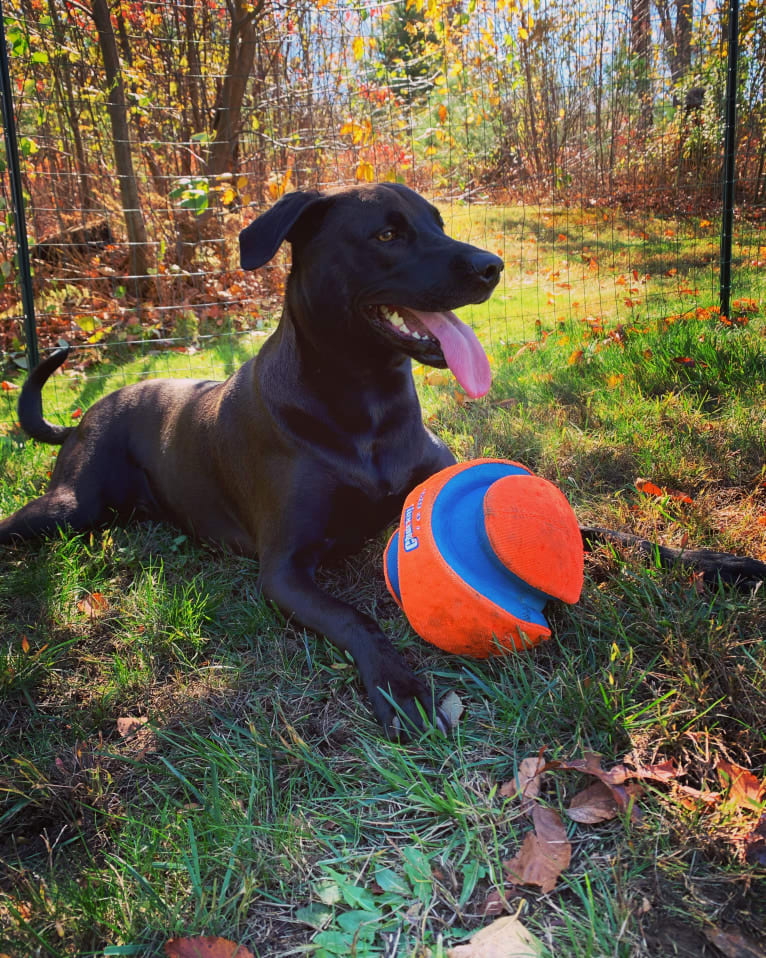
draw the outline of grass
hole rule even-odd
[[[766,758],[764,596],[701,588],[685,570],[660,571],[632,556],[604,550],[588,558],[584,596],[576,606],[549,609],[554,637],[533,653],[483,663],[450,657],[416,638],[385,590],[380,565],[384,535],[360,554],[321,573],[324,585],[377,617],[412,666],[459,695],[467,711],[449,740],[432,732],[405,746],[382,740],[348,659],[258,598],[257,563],[189,540],[170,527],[145,523],[4,549],[0,554],[0,720],[3,730],[0,794],[0,955],[33,956],[160,955],[167,938],[195,933],[243,941],[256,955],[440,955],[490,920],[482,912],[493,889],[503,889],[508,905],[556,957],[716,955],[705,931],[736,929],[763,946],[766,885],[763,867],[745,859],[743,837],[758,822],[757,810],[685,801],[676,786],[648,786],[640,800],[643,819],[580,826],[563,816],[573,848],[572,861],[552,893],[504,884],[503,862],[516,854],[530,825],[518,802],[499,793],[526,756],[575,757],[596,749],[608,767],[630,751],[645,761],[676,760],[686,785],[721,792],[715,761],[723,757],[762,775]],[[672,545],[706,545],[766,558],[765,405],[766,337],[758,313],[745,325],[726,326],[708,308],[682,313],[659,304],[630,323],[620,309],[586,324],[570,309],[563,323],[546,314],[523,350],[512,335],[495,338],[493,390],[483,401],[463,402],[443,373],[416,370],[426,418],[461,457],[486,455],[516,458],[561,485],[583,521],[638,531]],[[147,374],[221,375],[258,345],[241,340],[191,354],[148,352],[55,376],[45,400],[50,417],[64,422],[104,391]],[[0,444],[0,515],[7,515],[44,486],[53,450],[21,439],[8,419]],[[560,812],[588,779],[563,770],[546,781],[543,799]],[[633,484],[639,475],[693,499],[640,495]],[[130,717],[148,720],[123,737],[117,721]],[[580,297],[604,288],[587,272]],[[616,236],[629,251],[634,238],[621,229]],[[551,220],[553,247],[564,227]],[[525,315],[535,316],[535,300],[524,300]]]

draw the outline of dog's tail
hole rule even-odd
[[[17,406],[20,425],[29,436],[38,441],[61,445],[74,427],[53,424],[44,418],[42,408],[42,388],[53,372],[64,363],[70,352],[69,347],[56,350],[39,364],[30,374],[22,387]]]
[[[719,579],[746,592],[766,580],[766,564],[756,559],[704,549],[688,550],[676,549],[662,546],[632,534],[595,527],[579,527],[585,551],[591,551],[593,546],[604,543],[630,547],[658,562],[660,566],[684,565],[702,574],[703,581],[715,587]]]

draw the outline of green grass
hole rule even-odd
[[[258,598],[257,562],[196,543],[161,524],[133,525],[0,550],[0,727],[0,953],[14,956],[160,955],[168,937],[192,934],[220,935],[244,943],[258,956],[294,953],[380,955],[398,933],[398,956],[440,956],[484,923],[483,906],[531,825],[517,803],[498,792],[528,755],[575,757],[592,748],[611,766],[631,750],[647,762],[671,757],[684,767],[683,784],[720,791],[714,761],[723,756],[762,775],[766,757],[764,596],[700,588],[685,570],[662,571],[606,549],[588,558],[584,594],[578,605],[548,610],[555,637],[532,653],[483,663],[451,657],[417,639],[386,592],[381,572],[382,535],[359,555],[322,572],[322,584],[377,617],[412,666],[458,694],[467,710],[450,739],[432,732],[404,746],[383,740],[348,659]],[[613,336],[619,316],[594,329],[574,319],[545,321],[523,352],[513,337],[493,349],[494,386],[486,399],[463,403],[445,376],[417,370],[425,417],[461,457],[488,455],[518,459],[561,485],[582,520],[641,532],[672,545],[706,545],[766,558],[766,431],[766,337],[757,313],[747,325],[728,327],[711,313],[664,321],[646,318]],[[567,820],[573,860],[552,893],[505,885],[508,905],[556,957],[715,955],[704,931],[717,924],[763,942],[766,889],[763,869],[744,860],[741,839],[758,817],[723,804],[710,811],[683,804],[673,787],[648,786],[640,801],[644,819],[585,826]],[[56,375],[45,394],[46,413],[62,422],[108,390],[144,375],[222,375],[258,345],[241,341],[199,352],[113,356],[113,363]],[[9,420],[0,444],[0,515],[7,515],[43,488],[55,453],[20,437]],[[560,812],[588,779],[563,770],[546,780],[543,799]],[[640,496],[633,483],[640,475],[694,500]],[[148,718],[131,738],[118,734],[118,718]]]

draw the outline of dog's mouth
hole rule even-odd
[[[485,395],[491,386],[491,372],[487,356],[471,327],[464,323],[451,311],[429,312],[401,306],[377,305],[368,308],[375,326],[391,341],[418,361],[434,366],[448,366],[469,397],[475,398]]]

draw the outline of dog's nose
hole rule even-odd
[[[487,286],[494,286],[498,281],[501,273],[504,267],[503,261],[497,256],[491,253],[483,251],[477,251],[471,258],[471,265],[473,269]]]

